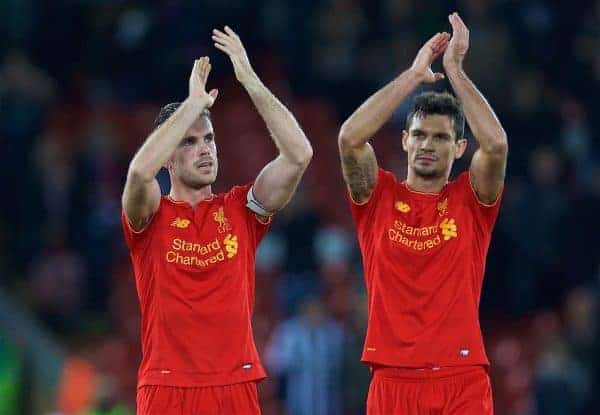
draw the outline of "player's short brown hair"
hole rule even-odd
[[[154,122],[154,129],[158,128],[164,122],[179,108],[182,103],[180,102],[174,102],[166,105],[162,107],[157,117]],[[205,108],[200,115],[207,117],[210,121],[210,112],[208,108]]]
[[[415,116],[438,115],[446,115],[453,119],[453,125],[457,139],[463,138],[465,126],[465,117],[459,100],[448,92],[439,93],[430,91],[422,93],[416,97],[412,110],[409,113],[406,120],[406,130],[408,131]]]

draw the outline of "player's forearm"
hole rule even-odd
[[[502,126],[490,105],[485,98],[468,77],[462,68],[447,70],[446,73],[454,91],[460,100],[469,126],[475,138],[479,142],[481,150],[490,153],[504,152],[507,148],[507,141],[506,134]]]
[[[295,118],[291,113],[269,90],[257,77],[244,85],[250,97],[266,125],[282,157],[289,162],[300,167],[306,167],[312,158],[313,152],[311,145]]]
[[[370,97],[345,121],[340,130],[339,139],[350,147],[359,147],[367,143],[373,136],[389,119],[397,108],[414,90],[421,82],[421,78],[414,70],[410,69],[400,75]]]
[[[162,166],[167,162],[179,144],[185,133],[205,108],[207,103],[201,100],[188,98],[181,105],[165,122],[149,135],[130,163],[129,174],[132,174],[146,182],[153,180]]]

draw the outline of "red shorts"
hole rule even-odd
[[[220,386],[198,387],[144,386],[137,389],[137,415],[204,415],[225,414],[260,415],[256,382],[246,382],[237,384]]]
[[[436,369],[415,369],[382,367],[374,368],[367,400],[367,415],[426,415],[493,415],[493,405],[490,381],[486,368],[481,366],[468,366],[466,367],[448,367]]]

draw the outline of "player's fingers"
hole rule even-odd
[[[461,27],[468,31],[468,29],[466,25],[460,16],[456,11],[454,14],[454,18],[457,24]]]
[[[226,31],[230,36],[232,40],[234,45],[236,45],[238,49],[243,47],[241,40],[237,33],[232,29],[228,26],[224,26]]]
[[[455,12],[449,15],[449,20],[451,25],[453,29],[453,33],[468,33],[468,30],[466,26],[458,14],[458,13]]]
[[[213,29],[213,37],[223,38],[224,39],[228,39],[230,36],[223,32],[217,29]]]
[[[440,33],[438,32],[429,39],[425,44],[425,46],[432,48],[434,48],[433,47],[439,39]]]
[[[199,64],[199,73],[202,79],[203,78],[206,76],[208,66],[210,65],[207,57],[202,57]]]
[[[434,53],[438,53],[447,46],[450,36],[448,33],[445,32],[440,34],[439,39],[435,42],[433,47],[432,48],[432,49]]]
[[[195,66],[195,74],[201,78],[204,71],[204,62],[203,58],[200,58]]]
[[[209,93],[209,95],[214,99],[212,100],[216,100],[216,99],[218,95],[218,89],[212,89]]]
[[[203,76],[203,81],[205,85],[206,83],[211,70],[211,66],[210,63],[208,63],[205,69]]]
[[[457,33],[458,27],[455,18],[455,14],[453,13],[448,16],[448,19],[452,27],[453,35]]]
[[[233,49],[234,46],[230,40],[225,39],[214,36],[212,38],[214,43],[217,43],[221,45],[230,48],[228,49]]]
[[[213,34],[212,36],[213,40],[217,40],[225,44],[229,44],[233,43],[234,39],[230,36],[216,29],[213,30]]]
[[[239,37],[236,32],[232,30],[229,26],[226,25],[224,28],[227,33],[231,36],[236,37],[234,38],[239,39]]]
[[[231,45],[223,42],[219,40],[214,40],[215,47],[217,45],[221,46],[221,47],[226,49],[228,53],[231,53],[233,49]]]
[[[231,55],[231,53],[228,47],[216,42],[215,41],[214,46],[218,49],[219,49],[229,55]]]

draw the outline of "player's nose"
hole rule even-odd
[[[210,154],[210,148],[208,144],[202,141],[200,141],[197,147],[197,152],[199,156],[204,156]]]
[[[430,135],[423,140],[421,140],[421,149],[426,150],[433,150],[433,139]]]

